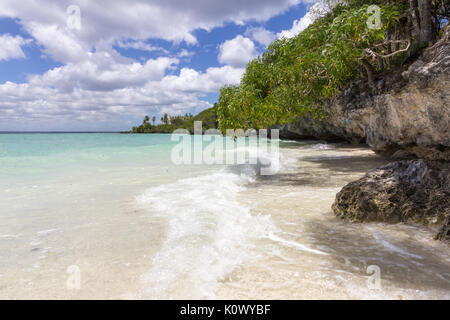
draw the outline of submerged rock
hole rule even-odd
[[[361,179],[353,182],[344,187],[336,196],[336,200],[332,207],[336,216],[354,222],[384,222],[388,223],[409,222],[441,228],[436,238],[441,240],[450,239],[450,175],[448,162],[417,160],[404,160],[395,162],[369,172]]]

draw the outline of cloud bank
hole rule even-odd
[[[70,120],[95,122],[120,121],[120,116],[140,117],[145,113],[183,113],[194,109],[199,111],[211,105],[203,99],[209,94],[216,93],[224,84],[238,84],[243,73],[246,63],[258,54],[255,43],[266,45],[275,39],[275,34],[263,28],[248,28],[246,34],[224,42],[219,46],[217,60],[222,66],[208,68],[202,71],[180,66],[180,60],[188,59],[194,55],[194,51],[184,49],[176,54],[171,54],[161,47],[150,45],[147,40],[154,39],[169,41],[176,45],[183,43],[195,48],[198,41],[193,32],[200,29],[209,31],[228,23],[244,25],[249,21],[263,22],[283,12],[302,0],[231,0],[227,1],[183,0],[133,0],[65,1],[1,0],[0,17],[16,19],[32,39],[6,34],[0,35],[0,61],[27,58],[23,48],[32,42],[48,57],[62,65],[39,75],[30,75],[25,83],[6,82],[0,85],[0,130],[32,121],[43,126],[58,123],[62,125]],[[158,52],[162,57],[138,61],[121,55],[114,47],[149,52]],[[73,29],[67,22],[69,5],[76,5],[80,7],[81,29]],[[288,32],[295,33],[297,29]]]

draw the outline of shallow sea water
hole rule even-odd
[[[0,139],[0,299],[135,299],[242,299],[362,299],[373,298],[402,299],[450,299],[450,256],[447,244],[432,240],[433,230],[406,225],[348,224],[334,217],[330,208],[336,193],[347,183],[360,177],[366,172],[387,162],[366,148],[314,142],[281,142],[281,170],[274,175],[260,176],[255,166],[191,165],[178,166],[169,161],[174,144],[167,135],[69,134],[4,134]],[[71,289],[73,270],[79,270],[80,287]],[[376,280],[372,274],[374,269],[380,273]],[[273,155],[265,154],[269,159],[274,160]]]

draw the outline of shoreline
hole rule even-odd
[[[443,265],[448,269],[447,245],[428,240],[426,230],[404,225],[366,224],[348,224],[334,217],[330,206],[337,192],[346,183],[360,177],[368,170],[383,164],[385,160],[364,146],[329,144],[310,140],[281,142],[284,166],[279,175],[247,179],[247,168],[200,168],[187,174],[186,169],[167,166],[154,168],[152,172],[140,160],[131,166],[129,151],[123,154],[130,166],[121,170],[111,160],[122,162],[115,156],[107,157],[100,171],[95,170],[87,175],[93,182],[90,189],[78,189],[89,181],[82,175],[71,172],[72,178],[45,184],[9,190],[10,209],[16,197],[22,197],[21,206],[28,202],[34,213],[25,220],[17,212],[26,211],[26,205],[8,213],[7,219],[17,230],[1,230],[0,235],[17,235],[17,238],[7,238],[2,253],[11,252],[10,264],[19,258],[25,269],[12,272],[0,269],[0,297],[4,298],[111,299],[139,299],[168,297],[191,298],[198,294],[198,298],[296,299],[377,298],[381,293],[366,290],[367,265],[379,264],[385,281],[388,299],[398,299],[397,292],[405,298],[434,297],[448,297],[450,277],[441,270]],[[67,266],[79,265],[82,273],[82,289],[77,292],[66,291]],[[141,291],[149,287],[147,275],[163,269],[173,276],[159,278],[157,292]],[[415,293],[402,275],[409,272],[417,273],[417,281],[412,284],[421,294]],[[421,277],[418,263],[432,260],[432,267]],[[147,193],[151,202],[141,205],[134,199]],[[178,278],[192,281],[192,286],[178,287]],[[178,251],[189,255],[179,260],[170,257]],[[15,286],[11,278],[22,279],[23,289]],[[351,285],[343,291],[343,282]],[[444,277],[444,281],[432,272]],[[196,288],[196,294],[188,288]]]
[[[270,215],[279,230],[268,238],[259,240],[256,245],[263,251],[256,251],[264,258],[246,263],[232,273],[231,279],[219,284],[219,297],[225,299],[308,299],[420,299],[427,295],[431,298],[450,298],[450,274],[444,275],[449,266],[448,244],[432,241],[433,233],[425,227],[401,224],[389,225],[383,223],[351,224],[336,218],[331,209],[336,193],[347,183],[363,175],[368,169],[377,167],[390,160],[377,156],[367,148],[356,148],[331,145],[330,149],[312,150],[308,148],[302,152],[293,147],[290,153],[296,160],[290,169],[279,177],[257,180],[240,194],[240,201],[251,209],[253,215]],[[382,290],[373,290],[367,287],[367,268],[372,265],[380,266],[382,278]],[[423,272],[420,266],[423,261],[440,261],[433,253],[436,249],[444,252],[439,267],[413,280],[404,274]],[[433,272],[443,274],[446,280],[433,276]],[[436,286],[430,291],[425,287]]]

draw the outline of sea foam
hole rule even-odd
[[[138,198],[139,202],[151,211],[151,215],[167,219],[168,228],[165,242],[152,261],[152,269],[142,277],[143,285],[141,292],[142,298],[156,298],[175,299],[180,298],[201,299],[216,298],[215,292],[219,282],[226,279],[244,260],[251,259],[255,240],[267,237],[276,230],[270,216],[252,215],[247,207],[242,206],[237,199],[238,193],[244,189],[246,185],[254,181],[258,173],[257,166],[246,165],[230,167],[209,175],[180,180],[174,183],[151,188]]]

